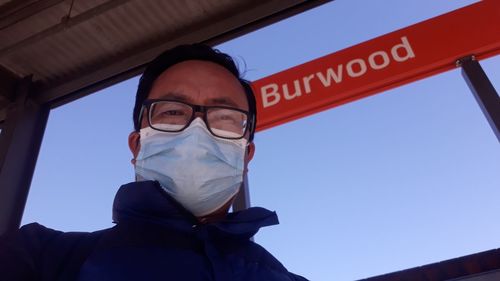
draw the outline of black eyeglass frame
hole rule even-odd
[[[207,106],[192,104],[177,100],[173,99],[148,99],[143,102],[140,112],[138,123],[142,124],[144,109],[147,109],[147,118],[148,126],[156,130],[166,132],[180,132],[186,129],[192,122],[195,118],[197,112],[204,113],[202,118],[205,123],[207,128],[213,136],[220,138],[227,139],[240,139],[245,137],[246,133],[250,130],[250,136],[254,131],[255,115],[247,111],[237,108],[226,106]],[[161,101],[180,103],[188,106],[192,108],[192,112],[191,116],[189,120],[184,127],[178,130],[164,130],[153,127],[151,123],[151,107],[155,102],[163,102]],[[207,117],[207,111],[214,108],[219,109],[225,109],[234,110],[242,113],[246,115],[247,119],[247,125],[241,137],[237,137],[235,138],[219,136],[213,132],[208,124]]]

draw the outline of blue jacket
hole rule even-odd
[[[232,280],[302,281],[306,279],[287,271],[284,266],[263,248],[249,239],[262,227],[277,224],[278,220],[275,213],[262,208],[252,208],[242,211],[228,214],[224,220],[216,223],[198,224],[196,219],[173,199],[166,194],[156,182],[147,181],[132,183],[122,186],[116,195],[113,210],[114,227],[92,233],[62,232],[46,228],[38,224],[29,224],[19,230],[0,239],[0,281],[63,280],[93,281],[116,280],[124,281],[139,280],[157,281],[172,280]]]

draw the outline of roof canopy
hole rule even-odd
[[[167,48],[183,43],[202,42],[214,45],[329,1],[282,0],[260,1],[250,0],[203,0],[195,1],[173,0],[169,1],[151,0],[87,0],[83,1],[41,0],[16,0],[10,1],[0,0],[0,122],[4,120],[7,107],[15,98],[14,89],[17,81],[24,77],[32,75],[35,89],[31,92],[35,101],[55,107],[97,90],[138,74],[143,70],[143,65]]]

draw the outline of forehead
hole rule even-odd
[[[174,65],[163,72],[155,81],[148,97],[150,99],[174,99],[200,105],[220,105],[236,107],[241,109],[248,110],[248,104],[244,90],[238,79],[230,72],[222,66],[212,62],[196,60],[189,60]]]

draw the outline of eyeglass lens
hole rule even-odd
[[[183,130],[188,124],[192,118],[193,114],[193,107],[183,103],[170,101],[159,101],[151,104],[149,117],[151,126],[155,129],[163,131],[175,132]],[[206,121],[210,131],[215,135],[224,138],[239,138],[243,136],[245,132],[247,124],[247,115],[241,111],[225,108],[213,107],[209,107],[206,112]]]

